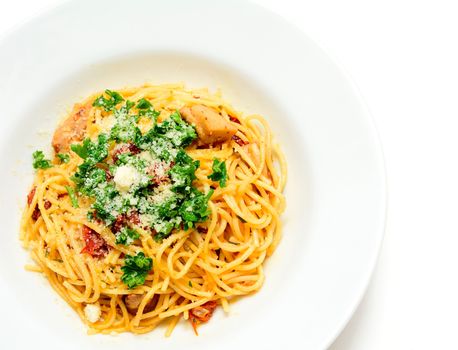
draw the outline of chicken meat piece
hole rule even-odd
[[[129,312],[130,313],[134,315],[136,314],[141,303],[145,295],[141,294],[130,294],[125,296],[124,300],[126,307]],[[158,301],[158,295],[154,295],[152,299],[146,304],[144,310],[143,310],[145,313],[154,310],[155,307]]]
[[[190,107],[183,107],[180,111],[180,113],[185,120],[192,125],[195,126],[198,137],[198,145],[208,145],[223,142],[229,140],[237,132],[237,128],[216,111],[212,108],[201,105],[194,105]]]
[[[76,104],[70,116],[61,123],[56,130],[53,137],[52,145],[56,153],[66,152],[70,150],[70,145],[83,139],[86,132],[90,109],[91,109],[91,104],[82,105],[80,104]]]

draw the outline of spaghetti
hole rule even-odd
[[[165,334],[169,336],[181,317],[190,321],[195,330],[198,324],[209,320],[218,304],[227,312],[232,297],[253,293],[260,289],[264,279],[263,263],[274,251],[281,237],[280,215],[286,205],[282,193],[286,179],[286,162],[277,145],[273,143],[271,131],[266,121],[259,115],[244,116],[236,111],[217,94],[211,94],[206,89],[190,90],[179,84],[148,85],[92,96],[76,107],[54,134],[53,144],[56,154],[52,160],[46,160],[41,152],[34,153],[34,166],[37,170],[22,218],[20,238],[37,264],[26,268],[44,274],[58,294],[76,311],[92,333],[130,332],[147,333],[164,321],[170,323]]]

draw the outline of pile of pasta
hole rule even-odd
[[[286,162],[265,119],[258,115],[242,115],[223,99],[220,93],[212,94],[206,89],[187,90],[182,84],[154,85],[119,90],[123,97],[135,101],[144,98],[151,102],[155,109],[165,115],[182,107],[198,104],[213,108],[238,129],[236,133],[229,141],[206,147],[190,146],[185,150],[193,159],[201,161],[193,185],[207,193],[212,183],[208,177],[214,158],[225,159],[228,177],[227,186],[215,188],[208,204],[211,211],[208,220],[197,228],[187,230],[176,229],[163,241],[156,241],[150,232],[139,229],[139,244],[124,246],[115,244],[115,237],[109,227],[88,218],[88,211],[91,204],[90,198],[80,197],[78,209],[73,206],[66,187],[75,185],[71,178],[82,161],[74,152],[69,152],[70,160],[66,163],[60,163],[54,158],[52,167],[38,170],[22,217],[20,238],[25,248],[29,250],[35,264],[27,266],[29,270],[42,273],[61,297],[73,308],[87,325],[90,333],[132,332],[137,333],[148,333],[165,320],[168,324],[165,335],[169,336],[180,319],[204,322],[218,304],[227,312],[232,298],[259,291],[264,281],[263,263],[275,250],[281,238],[281,214],[286,206],[283,191],[286,179]],[[146,278],[145,284],[131,289],[121,282],[124,257],[140,251],[152,259],[152,269]],[[83,253],[85,243],[81,233],[85,226],[99,234],[110,248],[105,256],[99,259]],[[95,138],[101,131],[99,109],[91,107],[85,136]],[[138,305],[133,311],[125,302],[128,295],[137,295]],[[94,94],[81,104],[92,103]],[[96,320],[91,320],[91,314],[96,314]]]

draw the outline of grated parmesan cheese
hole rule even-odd
[[[154,161],[154,160],[150,152],[148,151],[142,151],[142,152],[138,154],[138,156],[139,158],[144,160],[149,163]]]
[[[99,127],[101,132],[104,133],[110,133],[111,129],[112,129],[116,122],[114,115],[110,115],[105,117],[100,118],[97,122],[97,124]]]
[[[101,309],[99,305],[95,304],[87,304],[84,309],[84,313],[86,318],[90,323],[94,323],[98,321],[100,319],[101,313]]]
[[[173,186],[169,183],[165,183],[167,184],[162,184],[158,186],[158,187],[154,189],[154,194],[148,198],[151,203],[157,205],[161,204],[168,200],[170,198],[176,194],[171,190]]]
[[[141,175],[135,167],[128,165],[124,165],[117,168],[113,180],[116,184],[116,188],[121,192],[125,192],[129,191],[132,186],[140,183],[141,179]]]

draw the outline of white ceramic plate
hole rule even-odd
[[[247,2],[199,0],[187,1],[124,1],[102,0],[69,2],[19,28],[0,43],[0,95],[1,117],[0,142],[0,220],[2,224],[0,251],[0,281],[2,345],[13,348],[81,349],[85,348],[110,349],[188,349],[209,348],[228,349],[297,347],[314,349],[327,347],[348,321],[364,293],[374,266],[384,230],[385,190],[383,162],[375,130],[367,111],[351,83],[325,54],[302,33],[275,15]],[[221,88],[225,96],[238,110],[260,113],[267,118],[286,154],[289,166],[289,178],[286,190],[288,208],[284,215],[284,237],[277,251],[266,265],[266,282],[260,292],[233,304],[230,315],[218,312],[210,322],[200,328],[200,336],[196,338],[188,324],[179,325],[170,339],[163,338],[163,328],[146,335],[88,336],[77,315],[61,300],[40,275],[23,271],[23,265],[30,260],[19,244],[18,235],[20,211],[32,179],[31,154],[36,147],[50,150],[51,133],[57,122],[74,103],[98,90],[141,84],[145,82],[158,83],[183,81],[193,87]]]

